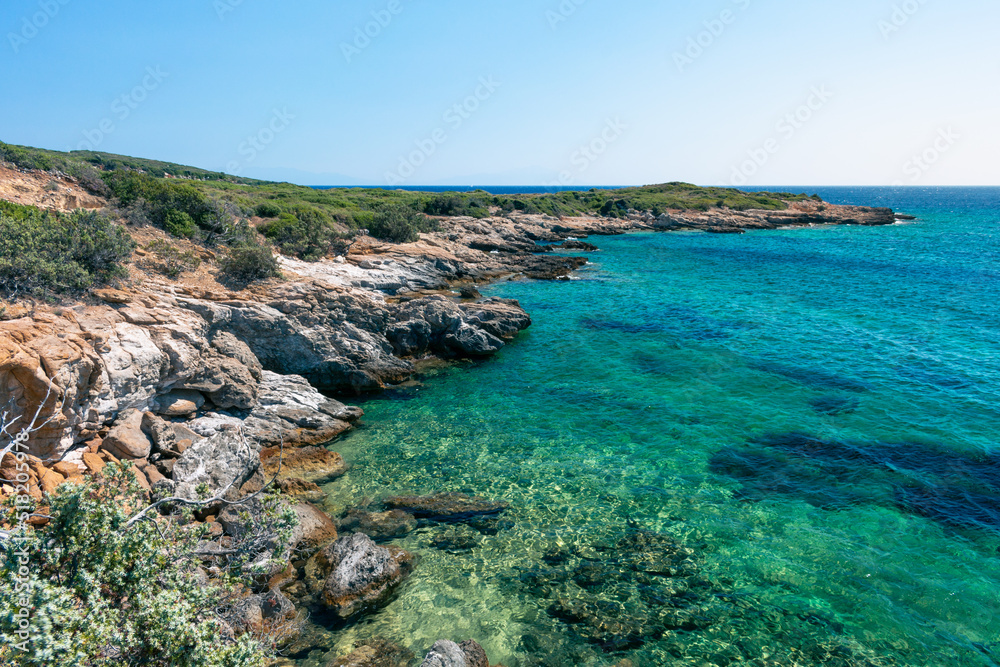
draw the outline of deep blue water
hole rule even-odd
[[[329,487],[331,510],[393,492],[462,491],[511,502],[503,523],[484,533],[461,527],[425,528],[397,543],[422,556],[416,572],[395,601],[363,624],[330,634],[330,652],[317,651],[302,664],[319,665],[360,638],[381,634],[423,652],[434,640],[476,638],[504,665],[675,665],[996,666],[1000,657],[1000,188],[805,188],[833,202],[888,206],[919,216],[916,222],[879,228],[827,227],[728,235],[651,233],[591,239],[602,248],[572,282],[508,282],[484,289],[490,295],[516,298],[533,315],[534,325],[492,360],[426,372],[419,383],[365,403],[364,426],[333,445],[355,468]]]

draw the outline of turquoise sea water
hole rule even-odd
[[[492,530],[430,525],[396,542],[422,557],[414,575],[389,606],[355,626],[334,631],[301,664],[316,664],[348,650],[355,640],[381,634],[421,654],[437,639],[477,639],[503,665],[691,665],[948,665],[977,667],[1000,664],[1000,317],[1000,189],[812,189],[833,202],[891,206],[919,216],[918,222],[882,228],[814,228],[732,235],[641,233],[595,240],[602,249],[572,283],[504,282],[483,292],[518,299],[535,324],[495,359],[426,372],[419,383],[366,402],[363,427],[332,445],[355,467],[328,487],[330,512],[391,493],[453,491],[506,500],[512,507]]]

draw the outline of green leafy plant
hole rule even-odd
[[[164,229],[174,236],[182,238],[194,238],[198,232],[198,227],[189,214],[183,211],[175,210],[171,210],[166,213],[164,221]]]
[[[280,213],[276,219],[259,225],[258,230],[278,247],[283,254],[296,257],[308,261],[315,261],[321,259],[330,253],[338,236],[327,216],[318,210],[305,207],[297,210],[297,215],[289,212]]]
[[[157,667],[252,667],[263,664],[268,656],[265,647],[249,633],[237,638],[217,610],[224,606],[234,581],[226,578],[208,581],[195,554],[198,543],[206,538],[205,529],[187,516],[153,517],[129,525],[130,518],[146,504],[129,463],[106,465],[100,482],[61,486],[55,495],[48,497],[50,521],[46,527],[18,536],[18,549],[3,550],[0,586],[11,593],[0,596],[0,663],[14,667],[107,667],[130,664]],[[17,635],[21,610],[27,610],[31,641],[26,641]],[[26,573],[27,587],[15,577]]]
[[[420,232],[432,230],[432,224],[425,216],[409,208],[396,205],[389,205],[375,212],[369,226],[369,233],[376,238],[399,243],[417,241]]]
[[[0,237],[4,241],[0,246],[0,288],[9,294],[24,293],[64,293],[84,290],[126,276],[125,264],[136,246],[125,229],[106,214],[92,211],[62,214],[13,205],[0,207]]]

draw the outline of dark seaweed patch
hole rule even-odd
[[[761,360],[750,363],[749,367],[755,370],[781,376],[803,385],[822,390],[832,389],[855,392],[866,392],[871,388],[865,383],[856,379],[836,374],[822,369],[784,364],[775,362]]]
[[[995,495],[987,495],[959,487],[942,487],[930,485],[906,486],[898,488],[897,498],[899,505],[914,513],[950,526],[994,530],[1000,530],[1000,499]]]
[[[817,508],[828,510],[846,509],[857,505],[875,502],[879,491],[888,496],[890,492],[888,487],[878,485],[873,482],[866,486],[858,487],[847,483],[848,479],[856,475],[857,471],[848,465],[839,465],[827,462],[817,465],[805,465],[800,461],[778,452],[760,448],[735,448],[717,452],[710,461],[709,468],[712,473],[728,477],[742,483],[734,495],[738,500],[757,502],[783,497],[801,500]]]
[[[952,451],[937,445],[919,442],[855,442],[818,438],[799,431],[767,435],[754,439],[745,447],[722,450],[712,457],[709,467],[711,472],[739,481],[741,485],[736,497],[743,500],[762,501],[776,497],[796,498],[822,509],[837,509],[859,504],[876,504],[895,507],[951,527],[982,529],[1000,532],[1000,455],[974,454]]]
[[[581,321],[582,326],[589,329],[615,331],[631,334],[642,334],[655,333],[680,339],[706,341],[726,339],[732,337],[733,332],[750,327],[747,323],[734,320],[722,320],[702,314],[697,309],[681,305],[668,305],[659,311],[650,313],[640,322],[633,322],[588,318]]]
[[[851,396],[825,395],[814,398],[809,401],[810,405],[816,413],[831,415],[835,415],[851,413],[857,410],[860,406],[860,401],[857,397]]]

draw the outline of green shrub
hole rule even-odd
[[[152,667],[253,667],[264,664],[269,656],[261,643],[249,634],[227,639],[226,624],[215,610],[223,606],[234,580],[225,576],[206,586],[199,577],[199,561],[193,554],[207,529],[190,521],[190,513],[159,522],[150,520],[127,525],[129,518],[146,505],[129,463],[107,465],[102,472],[102,483],[65,484],[49,499],[51,520],[47,526],[18,536],[18,549],[5,549],[0,557],[0,588],[13,593],[18,571],[27,572],[28,586],[18,594],[0,595],[0,663],[14,667],[110,667],[120,665],[144,665]],[[17,635],[17,615],[22,608],[30,609],[31,641],[26,644]],[[7,521],[15,511],[12,504],[7,509]]]
[[[258,225],[258,230],[278,247],[283,254],[300,258],[306,261],[317,261],[330,253],[338,237],[329,220],[324,214],[306,209],[300,209],[298,216],[288,213],[281,213],[275,220]]]
[[[220,265],[225,277],[238,283],[245,284],[280,276],[280,268],[277,260],[270,245],[259,241],[256,231],[245,225],[238,225],[231,233],[228,240],[230,246],[220,261]]]
[[[371,235],[382,240],[399,243],[413,242],[419,239],[419,233],[432,230],[432,226],[425,216],[406,207],[395,205],[390,205],[380,210],[375,212],[368,228]]]
[[[276,218],[283,212],[280,206],[272,202],[265,202],[258,205],[255,210],[256,215],[262,218]]]
[[[191,184],[156,178],[148,174],[131,171],[113,171],[105,174],[104,178],[110,191],[117,200],[120,208],[138,211],[146,216],[153,224],[173,233],[167,226],[168,222],[187,233],[175,235],[193,237],[197,231],[192,231],[186,220],[176,217],[181,213],[187,216],[196,226],[206,230],[206,235],[210,237],[218,233],[219,228],[231,220],[232,214],[227,211],[220,216],[220,206]]]
[[[132,254],[135,244],[124,228],[105,214],[91,211],[67,215],[49,212],[13,210],[13,215],[4,209],[0,211],[0,237],[4,241],[0,246],[0,289],[8,293],[63,293],[83,290],[126,276],[124,264]]]
[[[164,223],[164,229],[174,236],[182,238],[194,238],[198,232],[198,227],[194,221],[188,213],[176,210],[172,210],[166,213]]]

